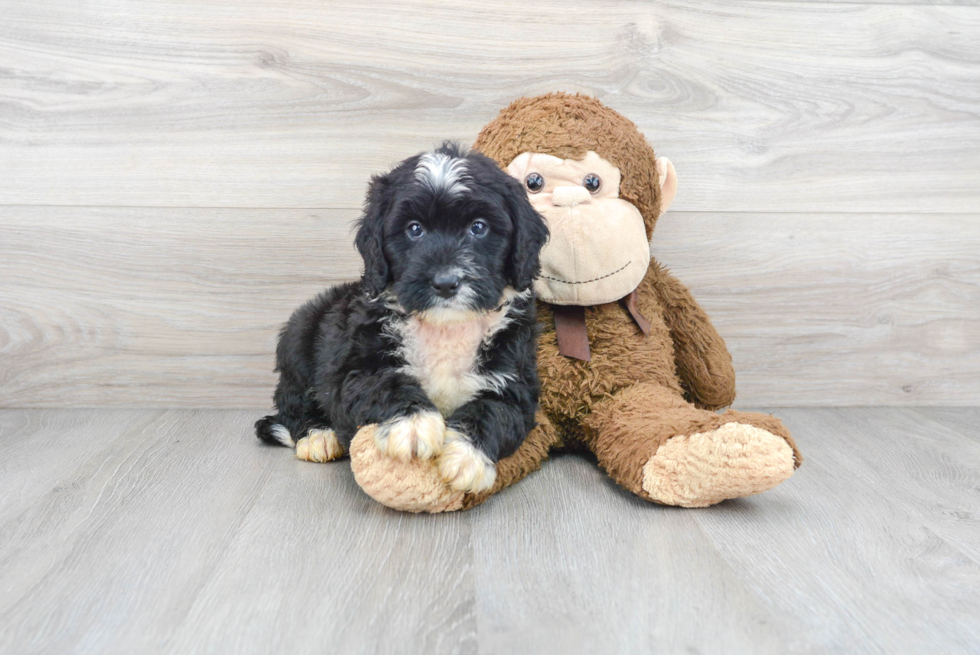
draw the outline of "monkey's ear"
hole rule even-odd
[[[510,261],[510,276],[512,286],[518,291],[526,291],[540,272],[539,254],[549,237],[549,231],[543,218],[531,205],[521,184],[512,178],[511,191],[508,195],[508,206],[514,229],[512,236],[512,243]]]
[[[660,214],[666,212],[672,203],[676,195],[678,185],[676,173],[673,164],[665,157],[661,157],[656,160],[656,166],[659,177],[659,181],[661,189]]]
[[[374,176],[371,180],[366,196],[364,210],[357,224],[357,232],[355,238],[355,244],[364,262],[364,272],[362,278],[362,283],[369,296],[375,297],[382,293],[388,284],[390,275],[389,268],[384,252],[384,237],[385,217],[391,204],[393,193],[393,185],[389,174]]]

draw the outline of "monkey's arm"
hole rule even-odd
[[[707,315],[694,299],[689,290],[656,261],[652,261],[648,279],[664,311],[665,322],[670,331],[674,346],[677,371],[689,400],[702,408],[713,410],[731,405],[735,397],[735,375],[730,354],[722,338],[711,323]]]

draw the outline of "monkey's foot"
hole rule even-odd
[[[785,438],[749,424],[730,422],[710,431],[672,437],[660,446],[655,454],[644,466],[642,486],[652,499],[663,504],[687,507],[706,507],[724,500],[761,493],[788,479],[794,471],[794,452]]]
[[[308,434],[297,442],[295,449],[295,456],[301,460],[315,462],[327,462],[342,457],[346,452],[337,439],[333,429],[310,429]]]
[[[450,487],[440,475],[438,467],[434,460],[413,458],[404,461],[387,456],[376,446],[377,425],[362,426],[355,436],[350,447],[351,466],[356,482],[368,495],[381,504],[397,510],[416,513],[423,512],[435,513],[460,510],[463,505],[464,493]]]

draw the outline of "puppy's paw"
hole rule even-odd
[[[377,424],[369,424],[360,428],[350,444],[351,469],[358,485],[372,498],[385,506],[401,511],[435,513],[461,510],[465,494],[449,487],[439,475],[435,460],[412,459],[406,462],[399,461],[389,457],[379,451],[375,438]]]
[[[299,440],[296,444],[295,456],[300,460],[316,462],[327,462],[341,457],[345,454],[345,450],[338,440],[333,430],[329,429],[310,429],[306,436]]]
[[[389,420],[379,426],[375,433],[376,444],[381,452],[394,459],[405,462],[409,461],[413,456],[424,460],[433,458],[442,452],[446,429],[442,415],[435,411],[422,411],[411,415]]]
[[[477,493],[487,491],[493,487],[496,479],[496,471],[494,463],[481,451],[472,444],[469,437],[452,429],[447,429],[445,442],[442,453],[438,461],[439,474],[451,488],[468,493]]]

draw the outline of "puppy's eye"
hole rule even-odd
[[[423,237],[425,233],[425,230],[419,222],[412,222],[406,227],[406,232],[410,238],[415,239],[419,239]]]
[[[595,174],[587,174],[583,180],[583,185],[591,194],[597,193],[601,186],[601,180],[599,176]]]
[[[489,227],[486,222],[481,220],[476,220],[470,227],[470,234],[476,237],[483,237],[488,233]]]
[[[544,178],[538,173],[530,173],[525,180],[525,187],[532,193],[537,193],[544,187]]]

